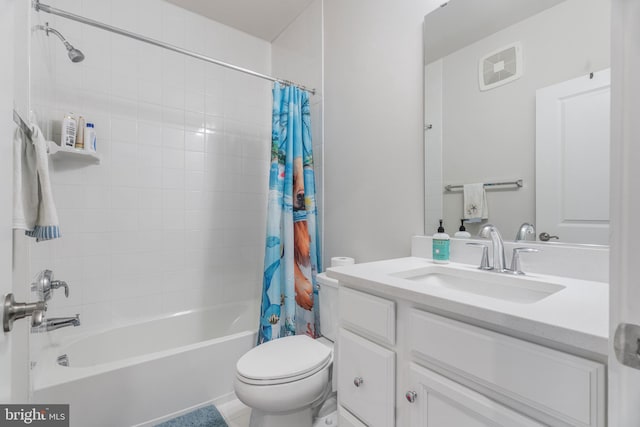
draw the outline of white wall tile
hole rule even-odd
[[[138,132],[139,142],[140,144],[158,146],[162,145],[162,123],[148,123],[139,123]],[[155,149],[149,149],[150,152]]]
[[[165,126],[162,130],[162,144],[164,148],[184,149],[184,137],[185,133],[184,129],[169,126]]]
[[[104,156],[99,166],[52,162],[54,189],[64,238],[32,247],[31,268],[54,268],[58,278],[72,280],[72,299],[50,303],[50,312],[61,316],[81,313],[83,331],[134,322],[163,312],[190,309],[260,294],[268,167],[271,100],[268,83],[226,72],[222,68],[92,28],[71,23],[63,27],[87,56],[82,64],[71,64],[56,43],[42,43],[50,63],[34,60],[33,102],[44,117],[54,118],[43,127],[59,138],[61,117],[70,110],[95,123],[100,153]],[[96,0],[56,0],[68,2],[79,13],[138,32],[264,72],[270,72],[270,44],[158,0],[100,2]],[[149,309],[138,311],[141,304]]]
[[[204,152],[205,133],[203,132],[185,131],[185,150],[190,151],[195,151]]]
[[[162,122],[162,106],[155,103],[143,101],[142,97],[139,92],[138,113],[138,118],[139,122]],[[160,89],[154,88],[156,90],[160,91]]]
[[[169,148],[162,148],[162,168],[179,169],[184,169],[185,165],[185,152],[184,150]]]

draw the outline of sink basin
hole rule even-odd
[[[520,276],[477,270],[473,271],[435,266],[429,266],[416,269],[392,273],[391,276],[398,277],[432,287],[449,289],[470,294],[479,295],[517,303],[527,304],[534,303],[560,291],[566,287],[561,285],[540,280],[535,280]]]

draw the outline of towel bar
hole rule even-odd
[[[515,185],[517,190],[517,188],[519,188],[523,187],[523,181],[522,179],[518,179],[513,181],[500,182],[496,182],[484,183],[484,188],[490,187],[508,185]],[[448,185],[444,186],[445,191],[449,192],[454,190],[455,189],[462,189],[463,185],[459,184],[461,185]]]

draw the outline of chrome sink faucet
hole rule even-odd
[[[478,234],[479,237],[490,238],[492,242],[493,260],[492,270],[500,272],[504,272],[507,271],[504,250],[504,243],[500,232],[493,224],[485,224],[480,230]]]
[[[485,254],[483,254],[483,260],[480,269],[496,271],[503,273],[508,273],[518,275],[522,275],[526,274],[522,271],[520,261],[520,253],[526,252],[530,253],[539,252],[539,249],[522,247],[514,248],[513,253],[511,267],[507,269],[506,264],[503,239],[498,229],[493,224],[485,224],[480,230],[478,234],[479,237],[490,238],[492,242],[493,256],[493,266],[487,266],[486,264]],[[523,226],[529,224],[523,224]]]

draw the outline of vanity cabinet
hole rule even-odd
[[[600,363],[429,312],[427,307],[417,307],[413,302],[390,296],[374,295],[354,289],[341,282],[339,292],[340,309],[337,351],[338,399],[344,425],[381,427],[406,426],[451,427],[501,426],[508,427],[605,427],[606,366]]]
[[[552,426],[601,427],[605,422],[604,400],[605,396],[605,368],[602,364],[542,346],[417,309],[409,309],[407,342],[414,361],[448,374],[457,380],[484,390],[495,399]],[[507,408],[497,405],[501,412]],[[409,371],[416,370],[409,365]]]

